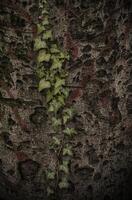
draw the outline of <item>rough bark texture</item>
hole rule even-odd
[[[132,198],[132,126],[131,122],[132,110],[132,88],[131,77],[132,73],[131,69],[132,63],[132,30],[131,26],[132,14],[132,8],[131,1],[127,0],[70,0],[65,2],[60,0],[48,1],[51,5],[51,17],[55,37],[60,45],[71,53],[71,59],[67,65],[67,69],[69,73],[68,83],[71,87],[71,93],[68,101],[76,108],[77,114],[72,122],[76,129],[78,134],[72,142],[74,153],[70,168],[71,174],[70,178],[71,186],[68,191],[60,192],[58,199],[65,200],[70,200],[74,199],[83,200],[128,200]],[[45,182],[44,172],[48,165],[54,165],[55,161],[54,155],[49,150],[48,145],[51,139],[52,132],[46,110],[44,96],[38,92],[37,88],[38,82],[35,71],[35,55],[33,52],[33,42],[36,30],[36,24],[39,16],[38,9],[38,1],[34,0],[30,1],[22,0],[16,1],[0,0],[0,42],[1,46],[0,55],[0,170],[0,195],[1,199],[14,199],[35,200],[46,199]]]

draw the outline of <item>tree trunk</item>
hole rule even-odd
[[[74,155],[71,161],[70,170],[70,189],[58,192],[58,199],[63,200],[71,200],[75,199],[82,200],[130,200],[132,195],[131,187],[132,183],[132,125],[131,121],[132,113],[132,90],[131,77],[132,73],[131,69],[132,61],[132,29],[131,25],[132,15],[132,4],[130,0],[69,0],[65,1],[57,0],[48,0],[51,9],[50,11],[52,26],[55,38],[60,47],[69,52],[71,57],[66,66],[69,72],[68,83],[71,92],[68,101],[76,109],[76,114],[71,123],[76,128],[77,134],[71,142],[72,143]],[[44,94],[38,93],[38,79],[36,73],[36,54],[33,50],[33,45],[36,34],[36,25],[39,20],[38,0],[21,0],[17,1],[13,0],[1,0],[0,3],[0,165],[1,169],[0,176],[0,199],[14,199],[34,200],[47,199],[46,194],[46,187],[45,172],[48,167],[54,165],[56,161],[54,154],[50,151],[49,146],[52,135],[51,123],[48,117]]]

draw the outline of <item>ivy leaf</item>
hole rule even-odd
[[[61,127],[61,123],[62,125],[61,119],[58,119],[54,117],[52,119],[52,124],[55,129],[59,127],[60,125]]]
[[[69,95],[69,89],[65,88],[62,88],[62,92],[67,100],[68,97]]]
[[[43,16],[44,13],[45,14],[49,14],[49,12],[45,9],[43,8],[42,12],[41,10]]]
[[[41,79],[39,83],[39,92],[40,92],[45,89],[52,87],[51,86],[50,82],[45,80],[46,79]]]
[[[59,184],[59,188],[62,189],[67,189],[69,187],[69,183],[68,182],[67,177],[63,177]]]
[[[65,114],[63,116],[63,123],[66,124],[70,118],[69,115]]]
[[[65,173],[66,174],[70,173],[69,172],[69,170],[68,165],[65,165],[63,164],[59,166],[59,170]]]
[[[40,52],[39,50],[39,54],[37,59],[39,63],[44,62],[42,61],[49,62],[51,55],[47,53],[46,52],[45,50],[41,50]]]
[[[53,99],[50,103],[49,110],[49,112],[52,112],[57,113],[58,111],[62,106],[62,105],[57,99]]]
[[[40,37],[35,39],[34,48],[35,51],[46,48],[47,46],[46,42],[40,40],[42,39]]]
[[[52,31],[50,30],[48,30],[44,32],[43,37],[44,40],[52,39],[53,38]]]
[[[45,32],[45,27],[40,24],[37,24],[37,33],[39,34],[43,32],[44,30]]]
[[[52,103],[51,102],[48,110],[48,112],[54,112],[54,107]]]
[[[64,98],[64,96],[62,95],[60,96],[58,96],[58,101],[63,105],[65,105]]]
[[[74,128],[69,128],[67,127],[63,132],[68,136],[72,137],[72,136],[76,134],[76,132]]]
[[[55,178],[55,173],[53,171],[49,170],[46,171],[46,176],[48,180],[54,180]]]
[[[61,91],[62,87],[56,87],[58,88],[54,88],[54,95],[59,94]]]
[[[70,158],[73,154],[71,148],[71,146],[67,145],[63,150],[63,156],[70,156]]]
[[[51,101],[53,97],[53,93],[52,95],[51,91],[48,91],[46,97],[46,99],[47,103]]]
[[[44,27],[45,25],[49,25],[49,22],[48,17],[44,17],[44,21],[43,19],[42,24]]]
[[[64,113],[68,114],[71,118],[73,115],[73,109],[71,108],[66,108],[64,111]]]
[[[52,45],[50,50],[52,54],[57,53],[59,53],[60,52],[56,44],[54,44]]]
[[[38,68],[36,71],[39,78],[42,79],[45,75],[45,73],[43,69],[42,68]]]
[[[65,59],[69,60],[69,55],[67,53],[61,52],[59,57],[61,58],[59,59]]]
[[[61,69],[62,65],[62,62],[58,59],[54,58],[56,59],[53,59],[53,63],[52,64],[51,69]]]
[[[60,140],[56,137],[55,136],[51,139],[53,140],[52,143],[53,146],[59,146],[60,144]]]
[[[65,79],[62,79],[58,77],[56,79],[55,88],[57,88],[63,85],[65,85]]]
[[[63,121],[65,125],[69,119],[72,119],[73,115],[73,109],[72,108],[68,108],[64,110],[63,113]]]

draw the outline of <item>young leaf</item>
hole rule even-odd
[[[55,99],[51,102],[50,103],[49,112],[53,112],[57,113],[62,106],[62,104],[58,101]]]
[[[57,88],[63,85],[65,85],[65,79],[60,79],[58,76],[56,79],[55,88]]]
[[[65,173],[66,174],[70,173],[69,172],[69,170],[68,165],[66,165],[62,164],[61,166],[60,164],[59,170]]]
[[[50,82],[45,80],[46,79],[41,79],[39,83],[39,92],[40,92],[45,89],[52,87],[51,86]]]
[[[69,55],[67,53],[61,52],[60,55],[60,59],[65,59],[69,60]]]
[[[59,94],[60,94],[62,87],[56,87],[58,88],[54,88],[54,95]]]
[[[76,132],[74,128],[69,128],[67,127],[63,132],[68,136],[72,137],[72,136],[76,134]]]
[[[46,97],[46,99],[47,103],[51,101],[53,97],[53,95],[51,91],[48,91]]]
[[[62,189],[67,189],[69,187],[69,183],[68,182],[67,177],[63,177],[59,184],[59,188]]]
[[[38,60],[39,63],[44,62],[42,61],[49,62],[51,55],[45,52],[47,51],[44,50],[40,50],[38,56],[37,60]]]
[[[73,109],[71,108],[66,108],[63,112],[65,117],[65,115],[69,116],[69,118],[70,120],[73,116]]]
[[[42,39],[39,37],[35,39],[34,50],[36,51],[47,47],[47,46],[46,42],[40,40]]]
[[[62,88],[62,92],[67,100],[68,97],[69,95],[69,90],[65,88]]]
[[[52,31],[50,30],[46,31],[45,31],[43,35],[43,39],[45,40],[52,39],[53,38]]]
[[[53,139],[52,144],[56,146],[59,146],[60,144],[60,140],[56,137],[55,136],[51,139]]]
[[[54,116],[52,119],[52,124],[55,129],[59,127],[60,125],[61,127],[62,121],[61,123],[61,119],[56,119]]]
[[[51,101],[48,109],[48,112],[54,112],[54,106],[52,102]]]
[[[50,50],[52,54],[57,53],[59,53],[60,52],[56,44],[54,44],[52,45]]]
[[[44,30],[45,32],[45,27],[40,24],[37,24],[37,33],[39,34],[43,32]]]
[[[67,145],[63,150],[63,156],[70,156],[70,158],[73,154],[71,148],[72,147]]]
[[[61,69],[62,65],[62,62],[58,59],[54,58],[56,59],[53,59],[53,63],[52,64],[51,69]]]
[[[69,119],[69,116],[67,115],[63,115],[63,123],[66,124]]]
[[[55,173],[53,172],[54,171],[48,170],[46,172],[47,179],[50,180],[54,180],[55,178]]]
[[[42,15],[46,14],[47,15],[50,13],[45,9],[42,10]]]
[[[43,27],[45,25],[49,25],[49,22],[48,17],[44,17],[44,21],[43,19],[42,23]]]
[[[68,108],[64,110],[63,113],[63,123],[66,124],[70,118],[71,119],[73,116],[73,109],[72,108]]]
[[[45,74],[44,70],[40,68],[41,69],[38,68],[36,72],[37,72],[38,77],[41,79],[45,76]]]
[[[63,105],[65,105],[64,98],[64,97],[65,96],[62,95],[58,96],[58,101]]]

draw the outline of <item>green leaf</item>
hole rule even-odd
[[[43,37],[44,40],[52,39],[53,38],[52,31],[50,30],[48,30],[44,32]]]
[[[69,56],[68,53],[61,52],[59,58],[61,59],[65,59],[69,60]]]
[[[49,107],[48,112],[54,112],[54,108],[53,105],[49,105],[51,106]]]
[[[53,99],[53,95],[50,90],[49,92],[48,90],[46,97],[46,99],[47,103],[51,101]]]
[[[53,102],[50,102],[49,112],[53,112],[57,113],[62,106],[62,104],[58,101],[56,100],[58,99],[54,99],[54,100],[51,101]]]
[[[52,125],[55,129],[62,125],[61,119],[58,119],[54,117],[52,119]]]
[[[54,95],[59,94],[61,91],[62,87],[57,87],[59,88],[54,88]]]
[[[37,24],[37,33],[39,34],[43,32],[44,30],[45,32],[45,27],[40,24]]]
[[[70,119],[71,118],[73,117],[73,112],[74,112],[73,108],[66,108],[63,112],[63,113],[68,115]]]
[[[47,53],[46,52],[45,50],[41,50],[40,49],[39,54],[37,59],[39,63],[45,61],[45,62],[49,62],[51,55]]]
[[[44,9],[40,12],[42,12],[42,16],[44,14],[48,15],[50,13],[45,9]]]
[[[73,115],[73,109],[71,108],[66,108],[63,112],[63,121],[65,125],[69,119],[72,119]]]
[[[63,132],[68,136],[72,137],[72,136],[76,134],[76,132],[74,128],[69,128],[67,127]]]
[[[60,51],[57,46],[58,45],[54,44],[52,45],[50,50],[52,54],[57,53],[61,52]]]
[[[69,89],[65,88],[62,88],[62,92],[67,100],[68,97],[69,95]]]
[[[63,85],[65,85],[65,79],[62,79],[58,77],[56,79],[55,88],[57,88]]]
[[[53,171],[49,170],[46,171],[46,176],[48,180],[54,180],[55,178],[55,173]]]
[[[53,145],[58,146],[60,145],[60,140],[56,137],[55,136],[51,139],[53,140],[52,143]]]
[[[43,22],[42,20],[42,25],[45,26],[45,25],[49,25],[49,20],[47,15],[46,18],[45,16]]]
[[[46,48],[47,46],[46,42],[42,41],[40,37],[39,37],[35,39],[34,48],[35,51]]]
[[[72,149],[72,147],[68,145],[63,149],[63,156],[71,156],[69,157],[73,156]]]
[[[42,68],[38,68],[36,71],[39,78],[42,79],[45,75],[45,73],[43,69]]]
[[[65,96],[62,95],[58,96],[58,101],[63,105],[65,105],[64,98],[64,97]]]
[[[63,123],[66,124],[70,118],[69,115],[65,114],[63,116]]]
[[[69,172],[69,170],[68,165],[66,165],[62,164],[61,166],[60,164],[59,170],[65,173],[66,174],[70,173]]]
[[[53,59],[53,63],[52,64],[51,69],[61,69],[62,65],[62,62],[58,59],[54,58],[56,59]]]
[[[59,184],[59,188],[62,189],[67,189],[69,187],[69,183],[68,182],[67,177],[63,177]]]
[[[40,92],[45,89],[52,87],[51,86],[50,82],[45,80],[46,79],[41,79],[39,83],[39,92]]]

